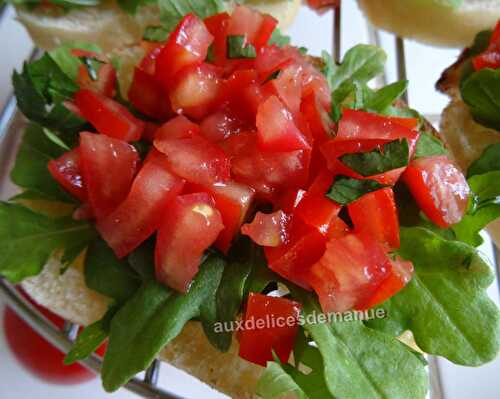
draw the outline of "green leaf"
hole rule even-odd
[[[468,178],[472,176],[500,170],[500,143],[496,143],[488,146],[479,158],[471,164],[467,172],[467,176]]]
[[[144,242],[144,243],[131,253],[128,256],[128,263],[132,268],[140,277],[144,281],[155,280],[155,264],[154,257],[156,241],[155,237],[153,237]]]
[[[364,179],[362,180],[340,175],[335,178],[335,179],[329,191],[325,196],[342,205],[347,205],[366,194],[378,190],[387,186],[381,184],[374,180],[368,179]]]
[[[356,153],[343,155],[340,159],[344,164],[356,172],[363,176],[371,176],[383,173],[406,166],[408,164],[409,154],[409,148],[407,139],[396,140],[383,145],[382,148],[363,153]]]
[[[297,399],[307,399],[309,398],[296,382],[294,380],[292,376],[285,371],[281,364],[274,362],[268,362],[266,367],[259,380],[256,387],[256,394],[263,399],[277,399],[281,398],[286,394],[294,394]]]
[[[241,35],[228,35],[227,38],[227,59],[238,59],[242,58],[247,59],[252,59],[256,58],[256,51],[252,44],[249,43],[245,44],[245,36]]]
[[[330,87],[332,87],[333,83],[333,77],[337,71],[338,67],[335,63],[332,57],[328,52],[323,50],[321,56],[324,65],[321,71],[325,76],[328,82]]]
[[[45,264],[56,250],[68,253],[81,252],[95,236],[95,232],[87,222],[77,222],[70,218],[51,218],[42,214],[38,214],[20,205],[0,202],[0,274],[8,278],[11,282],[16,283],[27,277],[36,275],[41,272]]]
[[[79,58],[73,55],[71,50],[78,49],[100,53],[103,51],[95,44],[91,43],[74,41],[75,42],[67,42],[50,51],[48,54],[59,67],[61,71],[67,75],[72,81],[75,81],[78,75],[79,68],[82,62]]]
[[[366,327],[360,321],[328,323],[305,323],[304,328],[310,333],[322,356],[324,364],[324,377],[326,385],[333,396],[337,398],[361,399],[370,398],[386,398],[411,399],[424,398],[427,391],[428,378],[424,367],[420,360],[401,343],[394,338]],[[295,298],[299,298],[303,306],[303,318],[307,321],[309,315],[318,314],[321,310],[314,295],[294,288],[291,293]]]
[[[22,140],[16,157],[16,161],[13,169],[11,173],[11,180],[19,187],[32,193],[32,198],[70,203],[75,201],[53,178],[49,172],[48,167],[48,162],[53,159],[57,158],[64,153],[64,149],[54,144],[46,135],[43,128],[35,124],[30,124],[24,132]]]
[[[71,151],[70,147],[63,142],[58,133],[54,132],[49,129],[43,128],[43,131],[46,137],[53,143],[60,147],[64,150],[67,151]]]
[[[471,74],[461,85],[461,95],[464,101],[469,107],[474,120],[483,125],[490,128],[495,129],[500,131],[500,98],[497,93],[500,93],[500,69],[492,70],[494,69],[486,68]]]
[[[279,47],[283,47],[290,44],[291,40],[290,36],[283,34],[279,28],[276,28],[273,32],[271,37],[268,43],[270,45],[275,45]]]
[[[476,366],[483,364],[495,358],[498,352],[500,343],[500,315],[496,305],[491,301],[486,292],[486,288],[493,282],[493,274],[489,266],[473,247],[457,241],[446,240],[423,227],[401,228],[401,246],[398,252],[401,257],[412,262],[415,268],[414,277],[406,287],[382,306],[388,311],[389,318],[367,321],[368,325],[396,336],[407,330],[411,330],[419,347],[426,353],[442,356],[455,363],[463,365]]]
[[[137,290],[141,283],[139,276],[131,269],[126,259],[119,260],[111,249],[103,239],[99,238],[91,243],[87,251],[84,268],[85,284],[90,288],[104,295],[114,299],[118,303],[122,303],[128,300]]]
[[[391,105],[406,92],[408,85],[408,80],[402,80],[388,85],[383,87],[376,91],[370,93],[370,94],[364,105],[364,109],[371,112],[380,113],[384,112]]]
[[[143,40],[147,41],[156,42],[164,42],[167,40],[169,32],[162,26],[148,26],[145,30],[143,36]]]
[[[170,32],[174,29],[183,16],[189,13],[193,13],[202,19],[212,15],[216,14],[225,10],[222,0],[192,0],[188,1],[182,0],[159,0],[160,15],[160,19],[165,29]]]
[[[117,311],[117,307],[111,307],[106,313],[103,318],[88,326],[79,334],[69,353],[68,353],[64,359],[64,364],[69,365],[81,360],[83,360],[87,358],[99,348],[109,335],[111,321]]]
[[[439,155],[446,155],[447,152],[442,142],[431,133],[425,132],[421,132],[419,139],[417,143],[415,153],[415,157],[427,157]]]
[[[180,294],[166,287],[155,281],[146,282],[136,293],[118,312],[112,321],[108,347],[105,357],[102,371],[103,385],[107,392],[115,391],[137,373],[147,368],[161,349],[179,334],[186,322],[199,315],[201,305],[218,287],[224,268],[224,260],[216,256],[210,256],[201,267],[187,294]]]

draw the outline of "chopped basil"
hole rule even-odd
[[[266,83],[279,77],[281,70],[278,70],[272,73],[265,79],[263,83]]]
[[[209,47],[207,52],[206,61],[206,62],[213,63],[215,60],[214,47],[213,42]]]
[[[432,133],[422,132],[416,146],[415,157],[426,157],[439,155],[443,155],[447,154],[447,152],[441,141],[432,135]]]
[[[232,59],[244,58],[251,59],[256,57],[256,51],[253,45],[249,43],[245,43],[245,35],[229,35],[227,38],[227,58]]]
[[[342,205],[347,205],[366,194],[377,190],[386,187],[375,180],[367,179],[362,180],[340,175],[334,181],[326,196],[336,202]]]

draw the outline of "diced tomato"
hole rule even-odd
[[[187,292],[192,280],[198,271],[201,259],[205,250],[214,243],[220,232],[224,227],[220,213],[215,207],[214,199],[205,193],[195,193],[176,197],[167,211],[159,229],[155,253],[156,278],[164,284],[181,292]]]
[[[304,196],[307,191],[300,189],[288,189],[290,190],[285,190],[275,202],[276,208],[283,210],[286,213],[291,214],[298,205]]]
[[[289,64],[299,59],[300,59],[300,53],[295,47],[287,46],[281,48],[275,45],[270,46],[265,46],[259,51],[255,60],[255,67],[261,79],[264,80],[268,79],[272,75],[278,72]]]
[[[150,44],[146,48],[146,54],[139,65],[140,69],[149,74],[154,76],[156,69],[156,60],[159,55],[164,47],[162,44],[158,43],[146,42]],[[142,46],[144,42],[141,42]]]
[[[161,154],[152,151],[149,155],[134,181],[131,189],[126,199],[120,204],[116,210],[97,223],[97,228],[101,235],[119,258],[126,256],[136,248],[157,230],[165,212],[168,212],[168,205],[182,190],[184,181],[171,173],[168,169],[166,157]]]
[[[146,121],[145,124],[145,128],[142,137],[145,140],[149,142],[153,142],[155,137],[156,133],[160,126],[154,122]]]
[[[352,233],[340,238],[332,239],[326,244],[326,250],[322,258],[312,266],[309,278],[309,282],[318,295],[322,308],[324,312],[343,312],[355,308],[373,296],[378,288],[390,273],[390,264],[383,245],[377,242],[371,236],[358,233]]]
[[[273,297],[255,293],[250,293],[246,306],[246,310],[244,318],[244,328],[239,337],[240,343],[239,356],[246,360],[265,367],[268,361],[273,361],[273,351],[283,363],[287,363],[294,346],[295,340],[299,326],[298,322],[302,305],[294,301],[285,298]]]
[[[97,72],[97,77],[95,80],[89,75],[87,67],[84,65],[80,65],[76,82],[81,88],[90,89],[98,92],[107,97],[113,97],[115,93],[116,77],[116,71],[110,63],[101,64]]]
[[[258,132],[258,143],[260,148],[265,151],[274,152],[285,152],[312,148],[304,136],[297,127],[294,122],[291,114],[277,97],[272,96],[259,106],[257,113],[256,121]]]
[[[231,109],[224,107],[219,110],[207,116],[200,124],[202,135],[212,142],[219,142],[226,139],[232,135],[239,133],[250,128],[250,124],[245,120],[244,120]]]
[[[49,171],[53,178],[68,192],[81,201],[85,202],[87,199],[87,193],[82,175],[80,153],[79,148],[74,149],[63,154],[63,155],[56,159],[49,161],[48,166]]]
[[[138,110],[145,115],[158,120],[164,120],[171,116],[172,112],[168,95],[161,85],[158,82],[154,76],[137,67],[134,70],[134,75],[128,94],[129,102]]]
[[[194,136],[199,135],[200,131],[200,127],[196,123],[192,122],[183,115],[179,115],[165,123],[156,131],[155,138],[160,141],[171,139],[177,139],[190,138]]]
[[[489,45],[487,49],[482,53],[472,59],[473,66],[476,71],[480,70],[484,68],[489,68],[496,69],[500,68],[500,19],[499,19],[494,30],[490,39]]]
[[[220,13],[209,17],[204,20],[205,25],[214,38],[212,55],[213,55],[213,62],[215,65],[222,66],[227,60],[227,29],[229,22],[230,18],[229,14],[225,13]]]
[[[335,217],[330,223],[327,235],[327,239],[331,239],[343,237],[351,232],[351,230],[347,224],[339,217]]]
[[[240,35],[245,36],[246,42],[252,44],[258,51],[262,46],[266,45],[278,23],[274,18],[269,15],[261,13],[248,7],[241,5],[237,5],[232,13],[227,30],[227,35]]]
[[[391,267],[391,273],[380,285],[373,296],[369,300],[364,303],[357,304],[357,310],[363,310],[372,308],[386,301],[400,291],[411,279],[414,271],[413,264],[409,261],[405,261],[399,258],[392,259],[394,260],[389,259]]]
[[[302,78],[303,70],[302,66],[296,63],[292,63],[285,67],[279,72],[277,77],[268,81],[264,86],[274,94],[275,94],[294,116],[298,114],[300,110],[302,91]]]
[[[81,168],[91,207],[97,219],[101,219],[113,211],[126,197],[129,191],[139,163],[139,155],[134,147],[120,140],[95,133],[81,132],[80,140]]]
[[[441,227],[446,228],[453,224],[458,223],[462,218],[466,210],[470,191],[465,177],[455,164],[446,156],[429,157],[419,158],[411,162],[403,175],[403,178],[420,208],[432,222]]]
[[[122,105],[117,102],[98,93],[87,89],[80,89],[75,95],[74,101],[85,119],[89,121],[100,133],[129,142],[139,140],[144,129],[144,122],[135,117]]]
[[[314,139],[319,143],[323,142],[333,137],[334,124],[327,111],[320,102],[319,97],[314,91],[303,99],[300,109],[312,132]]]
[[[228,181],[230,177],[230,161],[221,148],[200,136],[197,135],[190,138],[178,139],[164,139],[158,136],[154,142],[155,147],[161,152],[167,155],[167,163],[173,172],[191,182],[205,185],[220,182]]]
[[[176,78],[170,91],[169,95],[173,110],[178,113],[183,113],[196,119],[200,119],[207,115],[217,104],[221,94],[221,89],[222,83],[219,77],[220,73],[218,69],[212,65],[204,63],[183,69]]]
[[[371,235],[378,241],[383,244],[389,249],[394,249],[399,248],[400,241],[399,236],[399,223],[397,210],[393,192],[391,188],[385,188],[367,194],[348,205],[348,211],[355,228],[355,231]]]
[[[257,212],[252,223],[243,225],[241,231],[243,234],[249,236],[253,241],[259,245],[269,247],[276,247],[282,245],[287,241],[288,229],[288,225],[291,217],[280,210],[270,214],[265,214],[261,212]]]
[[[264,249],[269,268],[290,281],[306,289],[310,289],[309,280],[310,267],[314,264],[324,255],[326,239],[316,229],[309,226],[294,218],[290,224],[289,238],[287,243],[278,247],[265,247]]]
[[[155,75],[167,90],[177,79],[173,79],[175,75],[185,67],[199,65],[206,59],[208,49],[214,38],[207,29],[204,23],[196,15],[189,13],[179,23],[176,28],[170,35],[165,45],[159,54],[156,59],[156,70]]]

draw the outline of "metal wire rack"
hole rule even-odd
[[[15,287],[0,276],[0,297],[35,330],[42,336],[63,352],[68,353],[77,335],[79,326],[66,321],[63,332],[39,312],[30,302],[25,299]],[[13,148],[10,144],[15,144],[18,131],[13,128],[16,120],[22,120],[22,117],[17,109],[15,97],[11,95],[0,115],[0,190],[2,185],[8,179],[10,154],[5,150]],[[126,384],[125,388],[144,398],[161,399],[182,399],[181,397],[158,386],[158,380],[160,369],[160,360],[155,360],[146,371],[142,379],[135,377]],[[340,6],[333,10],[332,43],[332,53],[335,61],[339,63],[341,55],[342,15]],[[431,386],[430,399],[443,399],[439,368],[435,358],[429,357],[429,371]],[[394,37],[396,52],[396,68],[398,79],[406,79],[407,75],[404,38]],[[98,374],[102,365],[101,359],[94,354],[87,359],[80,362],[84,366]],[[368,23],[369,42],[380,46],[380,32]],[[378,85],[385,85],[388,81],[385,73],[378,78]],[[4,18],[7,6],[3,4],[0,8],[0,24]],[[434,124],[438,119],[439,115],[425,115]],[[40,50],[34,49],[30,58],[36,58]],[[498,266],[499,252],[496,248],[495,257],[495,264]],[[408,103],[408,93],[405,93],[403,99]]]

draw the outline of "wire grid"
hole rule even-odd
[[[60,350],[66,353],[70,350],[78,332],[79,325],[66,321],[63,332],[44,316],[27,300],[20,293],[15,287],[0,276],[0,297],[37,332]],[[161,362],[155,359],[145,373],[144,378],[140,379],[136,377],[129,381],[124,387],[130,391],[144,398],[161,399],[181,399],[183,398],[158,386],[158,380]],[[19,117],[15,97],[11,95],[0,116],[0,182],[5,182],[8,177],[8,157],[5,150],[7,141],[13,141],[17,132],[11,128],[15,119]],[[340,3],[333,11],[332,42],[332,54],[335,61],[340,62],[341,52],[342,16]],[[438,364],[435,357],[429,356],[430,399],[443,399],[442,386]],[[396,50],[396,63],[398,80],[404,80],[407,76],[404,38],[394,37]],[[95,372],[100,373],[102,361],[99,357],[93,354],[87,359],[80,361],[82,365]],[[380,32],[368,22],[369,43],[381,46]],[[382,86],[387,83],[387,77],[385,73],[378,77],[377,85]],[[7,5],[1,5],[0,10],[0,23],[2,22]],[[495,247],[495,263],[498,269],[499,250]],[[34,49],[30,58],[34,59],[40,54],[40,50]],[[408,104],[408,91],[402,97]],[[431,122],[436,122],[436,116],[431,115]]]

